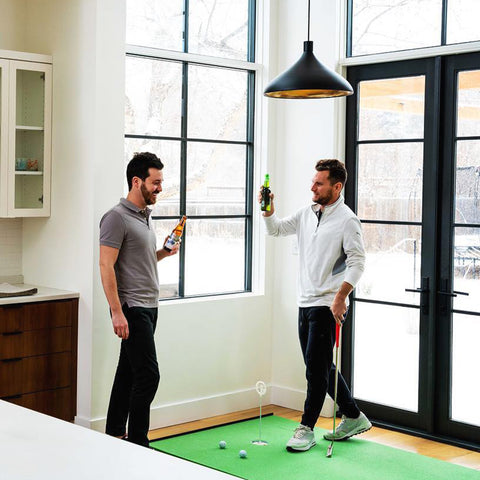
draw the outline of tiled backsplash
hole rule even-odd
[[[15,283],[22,275],[22,219],[0,219],[0,281],[3,281]]]

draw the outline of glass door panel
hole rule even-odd
[[[456,227],[454,241],[454,259],[453,264],[454,268],[453,287],[453,291],[468,293],[468,295],[458,294],[453,299],[453,309],[458,310],[480,313],[480,228],[472,228]],[[479,335],[476,339],[480,339]]]
[[[363,227],[364,240],[366,248],[366,264],[364,273],[356,289],[356,296],[364,299],[395,302],[406,304],[419,305],[420,298],[418,294],[404,290],[420,287],[421,255],[421,227],[416,225],[401,225],[365,223]]]
[[[417,292],[406,292],[420,287],[422,272],[424,154],[425,94],[426,79],[424,74],[408,76],[396,75],[391,77],[360,81],[357,86],[358,98],[357,108],[358,136],[356,143],[356,197],[357,213],[362,222],[367,258],[365,272],[355,292],[353,343],[353,389],[355,397],[364,402],[415,413],[419,410],[420,339],[421,297]],[[375,375],[371,374],[375,364]]]
[[[359,85],[359,94],[361,105],[358,118],[359,131],[358,136],[359,141],[367,140],[413,138],[422,138],[424,130],[425,84],[425,76],[417,76],[392,78],[386,79],[377,79],[369,81],[362,81]]]
[[[404,142],[400,143],[363,143],[358,146],[358,171],[357,175],[358,189],[358,216],[365,220],[403,221],[421,222],[422,214],[423,153],[423,142]]]
[[[471,315],[454,313],[452,320],[452,362],[451,401],[451,419],[455,421],[470,424],[480,427],[480,411],[478,407],[478,400],[480,397],[480,386],[478,370],[480,363],[480,350],[478,347],[478,341],[480,338],[480,317],[476,315]]]
[[[344,353],[347,367],[346,377],[350,380],[353,393],[365,413],[384,422],[401,421],[402,425],[414,428],[426,428],[430,421],[431,412],[428,408],[430,377],[426,367],[432,350],[428,339],[432,315],[432,298],[430,293],[434,282],[433,227],[435,197],[432,193],[432,158],[431,140],[433,124],[426,113],[432,102],[432,77],[433,61],[411,61],[355,67],[349,70],[349,78],[358,96],[347,100],[347,168],[354,177],[353,184],[346,183],[346,202],[354,207],[362,223],[367,259],[364,273],[354,293],[350,318],[345,327]]]
[[[0,59],[0,216],[7,216],[7,198],[8,176],[8,61]]]
[[[44,157],[45,147],[44,143],[45,135],[45,75],[43,71],[16,69],[16,78],[15,133],[15,153],[14,157],[15,165],[15,182],[14,209],[42,209],[44,205]]]
[[[457,135],[461,137],[465,137],[473,135],[480,135],[480,70],[471,70],[458,73],[458,90],[456,119],[457,121]]]
[[[447,123],[446,129],[456,132],[455,138],[450,142],[447,157],[450,163],[454,181],[450,182],[453,204],[452,215],[444,220],[445,230],[451,234],[444,238],[444,248],[449,254],[442,257],[442,268],[446,275],[444,286],[452,285],[452,289],[441,289],[452,296],[443,311],[442,322],[446,336],[450,336],[451,342],[447,357],[443,362],[449,373],[449,382],[445,384],[443,392],[445,399],[441,424],[445,431],[466,432],[467,438],[480,438],[480,416],[478,408],[478,400],[480,393],[480,385],[478,371],[480,360],[478,342],[480,335],[480,135],[480,54],[460,56],[448,62],[446,71],[452,83],[453,88],[452,103],[454,111],[452,124]]]
[[[418,309],[408,308],[400,308],[388,305],[358,302],[356,307],[354,356],[354,377],[353,381],[355,397],[359,399],[383,405],[416,412],[418,408],[419,366],[419,320]]]

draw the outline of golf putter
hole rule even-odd
[[[335,375],[334,398],[334,403],[333,426],[333,437],[327,451],[326,457],[331,459],[333,450],[336,421],[336,410],[337,398],[338,376],[338,352],[339,348],[340,332],[341,326],[336,322],[336,343],[335,366]]]

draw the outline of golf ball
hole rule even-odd
[[[246,458],[247,456],[247,452],[244,450],[240,450],[239,453],[239,457],[242,458]]]
[[[227,444],[226,443],[226,442],[222,440],[222,441],[219,442],[219,448],[221,449],[225,449]]]

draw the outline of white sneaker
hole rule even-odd
[[[316,445],[316,443],[313,430],[310,427],[300,424],[295,430],[294,434],[287,443],[286,448],[290,451],[307,451],[312,447]]]
[[[338,441],[339,440],[345,440],[355,435],[368,431],[372,426],[371,422],[368,419],[361,411],[358,418],[349,418],[344,415],[343,414],[341,422],[336,429],[334,434],[331,432],[324,434],[324,439],[331,441],[332,440]]]

